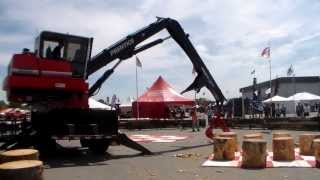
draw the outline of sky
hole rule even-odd
[[[271,49],[272,78],[286,76],[288,68],[292,65],[296,76],[319,76],[320,36],[320,1],[316,0],[271,0],[267,1],[229,0],[222,1],[218,0],[172,0],[168,1],[146,0],[106,0],[102,1],[90,0],[68,1],[46,0],[30,0],[26,1],[10,0],[1,0],[0,5],[0,81],[2,82],[7,72],[7,66],[13,54],[18,53],[24,48],[33,49],[35,37],[43,30],[48,30],[90,37],[94,37],[93,50],[93,56],[129,34],[157,20],[155,16],[175,18],[190,36],[190,39],[215,80],[227,98],[240,97],[239,88],[252,85],[252,77],[251,72],[255,69],[255,75],[260,82],[269,80],[269,60],[260,56],[262,49],[270,45]],[[195,78],[192,74],[192,64],[183,51],[173,40],[170,39],[161,44],[137,55],[142,63],[142,68],[138,68],[138,83],[140,96],[160,75],[179,92],[185,89]],[[135,58],[133,57],[122,63],[111,77],[104,84],[100,91],[94,98],[99,99],[116,94],[123,103],[130,97],[136,97],[135,72]],[[112,63],[90,77],[88,81],[91,85]],[[209,91],[202,89],[197,97],[213,98]],[[150,39],[164,38],[168,34],[165,30]],[[5,92],[0,89],[0,100],[5,98]],[[185,96],[194,97],[194,92],[188,92]]]

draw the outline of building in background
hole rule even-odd
[[[281,77],[271,80],[272,93],[271,96],[278,95],[284,97],[288,97],[295,94],[295,93],[302,92],[308,92],[316,95],[320,95],[320,76],[304,76],[302,77]],[[243,98],[246,99],[253,99],[254,91],[256,91],[255,93],[258,97],[258,99],[264,100],[270,97],[270,81],[264,81],[266,82],[257,83],[254,88],[254,86],[253,85],[241,88],[240,89],[240,94],[241,92]]]
[[[253,85],[241,88],[240,87],[240,92],[242,95],[242,118],[246,114],[259,114],[264,113],[260,110],[263,108],[256,109],[257,105],[264,107],[261,102],[267,99],[276,95],[284,97],[288,97],[301,92],[306,92],[311,93],[316,95],[320,95],[320,76],[310,76],[296,77],[282,77],[276,78],[271,80],[271,85],[272,89],[270,92],[270,81],[261,82],[257,84],[255,79]],[[294,103],[291,109],[291,113],[295,112],[295,107]],[[274,106],[273,109],[277,109]]]

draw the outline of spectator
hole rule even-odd
[[[309,104],[305,103],[303,108],[304,110],[304,115],[303,113],[304,117],[310,116],[309,115],[310,111],[310,107]]]
[[[282,117],[286,117],[286,106],[285,108],[284,104],[282,104],[281,109],[281,114],[284,116]]]
[[[296,112],[298,117],[300,117],[304,116],[304,109],[302,104],[301,103],[297,103],[299,104],[296,106]]]
[[[199,121],[197,117],[197,106],[196,106],[192,109],[191,113],[192,121],[192,132],[195,132],[195,129],[197,129],[197,131],[200,131],[199,126]]]
[[[280,105],[278,103],[275,111],[276,115],[276,117],[280,117],[281,116]]]
[[[274,103],[271,103],[271,116],[273,119],[276,115],[275,103],[274,105]]]

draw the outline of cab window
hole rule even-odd
[[[85,78],[85,70],[88,56],[90,48],[89,47],[89,39],[75,36],[49,32],[43,32],[40,37],[39,55],[41,59],[62,61],[69,62],[72,67],[72,75],[75,77],[80,77]]]
[[[43,46],[42,57],[50,59],[53,59],[54,57],[54,56],[53,52],[55,48],[59,45],[59,42],[58,41],[54,41],[44,40],[43,42]],[[60,51],[60,58],[65,58],[63,57],[64,53],[64,47],[62,47]]]

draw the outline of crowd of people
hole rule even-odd
[[[311,105],[307,103],[298,103],[296,106],[296,115],[299,117],[308,117],[310,114],[310,112],[318,112],[318,116],[320,112],[320,104],[318,103],[313,104],[315,105]]]
[[[192,122],[192,130],[193,132],[200,131],[200,120],[202,120],[205,122],[205,126],[212,127],[211,131],[213,127],[219,127],[223,129],[223,130],[227,130],[226,125],[223,119],[224,119],[225,113],[224,115],[223,110],[218,112],[220,113],[217,115],[218,111],[216,106],[208,105],[196,105],[191,107],[186,107],[176,106],[168,107],[168,113],[169,113],[168,117],[174,119],[178,119],[182,120],[185,118],[191,118]]]
[[[288,112],[287,111],[287,107],[283,104],[276,104],[272,103],[270,104],[264,104],[263,108],[264,118],[272,118],[287,117]],[[297,117],[306,117],[310,116],[310,113],[313,112],[318,112],[319,115],[320,111],[320,104],[318,103],[311,105],[307,103],[304,103],[300,102],[295,105],[295,113]]]
[[[265,118],[276,117],[286,117],[287,113],[287,109],[285,105],[284,104],[280,105],[280,104],[275,105],[274,103],[270,104],[265,104],[263,108],[264,116]]]

